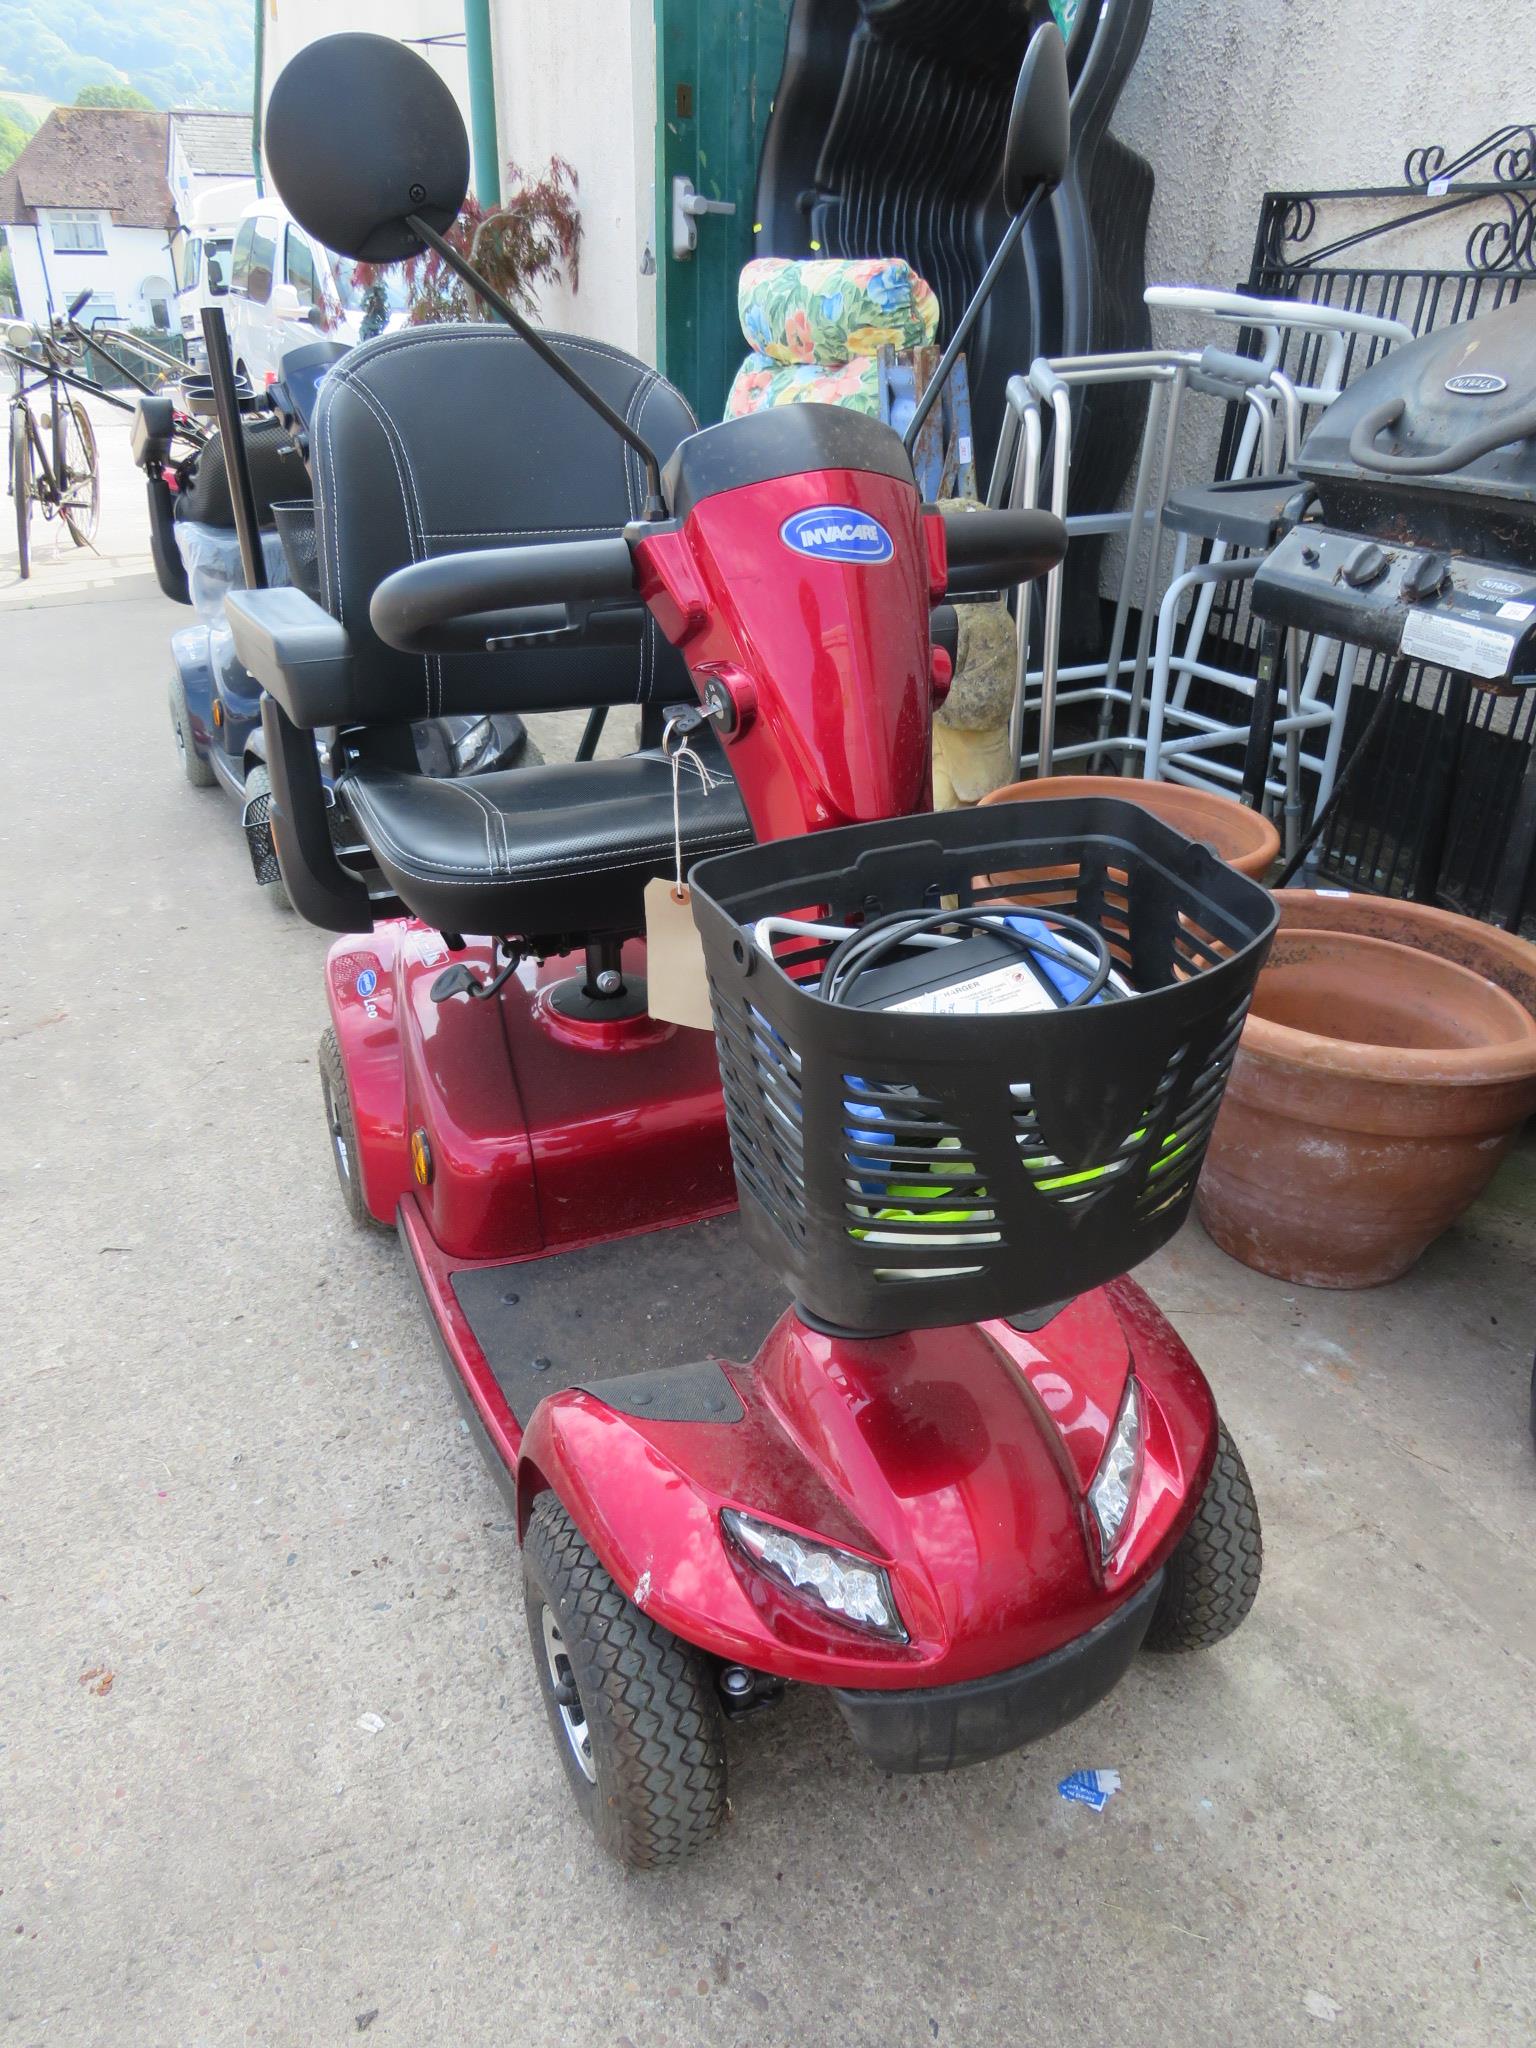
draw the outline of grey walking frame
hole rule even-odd
[[[1243,770],[1208,758],[1210,750],[1244,743],[1250,719],[1228,723],[1188,708],[1189,685],[1197,679],[1222,685],[1252,703],[1254,679],[1203,659],[1203,643],[1217,587],[1252,576],[1259,558],[1222,539],[1212,541],[1208,561],[1188,568],[1190,533],[1170,484],[1185,396],[1191,390],[1248,405],[1229,469],[1234,482],[1276,472],[1278,453],[1294,458],[1303,406],[1329,404],[1342,385],[1351,346],[1361,338],[1384,345],[1411,338],[1400,322],[1328,308],[1193,287],[1152,286],[1145,292],[1148,305],[1257,329],[1262,353],[1248,358],[1217,349],[1140,351],[1038,362],[1008,383],[1005,423],[988,493],[989,504],[1039,502],[1046,407],[1052,416],[1050,507],[1064,513],[1071,470],[1072,393],[1083,384],[1143,381],[1151,388],[1130,510],[1069,516],[1071,535],[1123,533],[1127,541],[1105,660],[1060,667],[1061,575],[1047,579],[1040,668],[1028,669],[1031,591],[1017,592],[1019,657],[1010,728],[1014,760],[1044,776],[1063,760],[1119,755],[1122,772],[1237,792]],[[1287,647],[1285,702],[1272,739],[1281,767],[1265,777],[1264,796],[1286,804],[1293,834],[1299,821],[1299,777],[1304,768],[1319,776],[1318,802],[1324,799],[1335,775],[1355,660],[1332,642],[1314,640],[1302,673],[1298,647]],[[1309,382],[1295,383],[1278,368],[1288,328],[1317,339],[1319,361]],[[1054,722],[1061,706],[1096,703],[1098,731],[1093,739],[1057,749]],[[1178,533],[1171,582],[1159,592],[1165,533]],[[1322,727],[1329,733],[1322,756],[1302,752],[1300,735]],[[1040,719],[1036,753],[1023,752],[1024,722],[1030,712]],[[1174,653],[1180,608],[1193,596],[1182,651]],[[1334,659],[1341,664],[1332,702],[1319,693]],[[1141,613],[1134,652],[1124,652],[1133,604]],[[1126,712],[1124,733],[1111,731],[1117,709]]]

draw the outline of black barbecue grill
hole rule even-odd
[[[1459,679],[1458,705],[1471,687],[1511,694],[1536,686],[1536,303],[1522,300],[1477,320],[1431,333],[1373,365],[1332,404],[1308,436],[1297,467],[1317,498],[1313,512],[1278,542],[1253,579],[1251,603],[1254,614],[1274,627],[1328,635],[1398,659],[1382,690],[1400,688],[1408,662],[1431,664]],[[1515,924],[1536,862],[1536,757],[1533,753],[1505,852],[1498,898]],[[1452,754],[1463,744],[1465,719],[1458,715],[1445,738]],[[1448,805],[1455,786],[1454,759],[1442,780]]]

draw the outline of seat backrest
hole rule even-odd
[[[510,329],[492,325],[442,324],[402,330],[358,347],[321,384],[310,436],[323,604],[346,628],[352,647],[356,723],[390,724],[444,714],[690,700],[692,691],[681,659],[648,620],[643,635],[629,646],[550,646],[485,653],[410,656],[380,642],[369,621],[369,602],[382,578],[405,565],[446,554],[616,533],[644,509],[644,475],[637,457]],[[548,339],[654,447],[662,462],[697,425],[685,400],[651,368],[621,351],[590,339],[551,334]]]

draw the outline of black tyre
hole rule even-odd
[[[346,1075],[334,1028],[328,1026],[320,1039],[317,1058],[332,1154],[342,1198],[352,1222],[363,1228],[382,1227],[366,1206],[361,1182],[356,1127]]]
[[[11,489],[14,501],[20,578],[25,581],[30,575],[30,521],[32,502],[32,455],[27,415],[23,407],[12,409],[10,420]]]
[[[249,768],[244,787],[244,802],[247,806],[256,798],[270,796],[271,787],[269,773],[264,763],[256,762]],[[285,885],[279,875],[272,880],[259,883],[260,891],[265,900],[276,909],[291,912],[292,904]]]
[[[1163,1589],[1143,1646],[1151,1651],[1174,1652],[1210,1648],[1232,1634],[1249,1613],[1258,1592],[1262,1562],[1262,1535],[1256,1499],[1242,1458],[1223,1426],[1219,1424],[1216,1462],[1195,1516],[1168,1561]]]
[[[173,673],[169,688],[169,710],[180,761],[186,780],[194,787],[204,788],[213,786],[217,778],[212,765],[198,753],[194,744],[192,723],[183,680],[179,673]]]
[[[60,511],[76,547],[91,545],[100,521],[101,490],[95,433],[89,417],[78,400],[69,399],[63,421],[64,474],[60,481]]]
[[[726,1769],[722,1717],[709,1668],[704,1657],[635,1607],[614,1584],[553,1494],[540,1497],[530,1521],[523,1558],[526,1611],[533,1654],[550,1723],[574,1797],[602,1847],[631,1869],[657,1869],[681,1862],[702,1846],[723,1818],[726,1806]]]

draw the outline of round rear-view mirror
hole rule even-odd
[[[1070,95],[1064,38],[1054,22],[1039,26],[1031,37],[1020,69],[1006,135],[1003,165],[1003,200],[1010,214],[1018,214],[1035,188],[1051,189],[1059,184],[1067,168],[1070,139]]]
[[[274,184],[292,215],[313,238],[335,252],[371,263],[389,263],[415,255],[426,245],[405,218],[414,214],[439,233],[445,232],[459,213],[469,182],[469,144],[463,121],[449,87],[424,58],[385,36],[351,31],[322,38],[298,51],[278,75],[265,116],[264,147]]]

